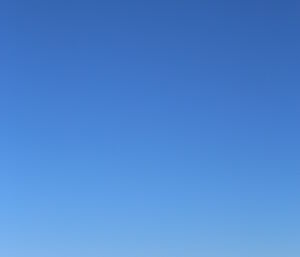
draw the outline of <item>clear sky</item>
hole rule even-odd
[[[0,255],[4,257],[271,257],[300,257],[300,119],[300,35],[300,1],[284,0],[221,1],[165,0],[138,1],[100,0],[30,1],[5,0],[0,2],[0,204]]]

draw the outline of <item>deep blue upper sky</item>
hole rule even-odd
[[[11,0],[0,3],[0,120],[0,238],[1,242],[0,255],[10,257],[154,257],[242,257],[298,257],[300,253],[300,204],[300,158],[300,86],[300,6],[299,1],[236,1],[191,1],[154,0],[150,1],[103,1],[89,0],[57,1]]]

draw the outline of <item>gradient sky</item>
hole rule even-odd
[[[140,1],[64,0],[39,1],[5,0],[0,2],[0,119],[0,255],[7,257],[251,257],[300,257],[300,251],[300,100],[300,15],[300,1],[282,0],[224,1],[162,0]]]

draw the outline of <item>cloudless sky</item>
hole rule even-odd
[[[3,0],[0,4],[0,254],[6,257],[202,257],[299,257],[300,253],[300,119],[300,33],[300,1],[255,0],[251,1],[223,0],[208,1],[178,0],[127,1],[75,0],[71,1]]]

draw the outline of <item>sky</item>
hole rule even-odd
[[[166,0],[138,1],[55,0],[41,1],[3,0],[0,4],[0,204],[0,255],[8,257],[183,257],[298,257],[300,253],[300,172],[300,101],[300,35],[299,1],[285,0],[222,1]]]

